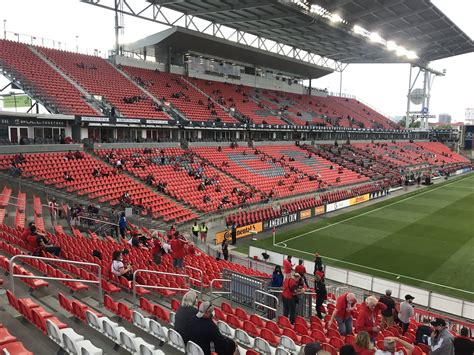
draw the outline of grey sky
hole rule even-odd
[[[112,12],[81,3],[80,0],[0,0],[0,20],[7,19],[6,26],[7,31],[52,39],[68,44],[67,50],[76,50],[76,36],[81,51],[93,53],[93,49],[99,49],[104,53],[114,45],[114,18]],[[365,64],[355,65],[349,65],[343,75],[343,92],[352,94],[390,116],[403,115],[406,108],[406,98],[409,68],[407,64],[373,65]],[[446,69],[448,74],[443,78],[436,78],[432,91],[431,114],[450,113],[455,121],[463,120],[465,108],[474,106],[474,97],[472,90],[474,79],[474,53],[433,62],[432,67],[439,70]],[[470,15],[474,13],[474,0],[433,0],[433,2],[465,32],[474,39],[474,23]],[[146,21],[125,17],[125,27],[124,42],[129,42],[165,29],[163,26]],[[339,92],[339,74],[335,73],[313,82],[314,86],[327,88],[331,91]],[[132,0],[136,2],[145,3],[145,0]],[[9,32],[9,38],[14,39],[13,34]]]

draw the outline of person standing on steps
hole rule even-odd
[[[235,221],[232,225],[231,230],[231,235],[232,241],[231,245],[235,245],[236,244],[237,236],[237,227]]]
[[[205,223],[206,222],[202,222],[200,229],[200,238],[202,243],[206,243],[207,237],[208,228],[207,227]]]
[[[199,226],[197,222],[195,221],[192,227],[192,234],[196,241],[198,240],[199,230]]]

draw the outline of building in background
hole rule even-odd
[[[470,125],[474,125],[474,108],[466,108],[465,114],[465,118],[466,124]]]
[[[442,113],[444,114],[439,114],[438,119],[439,117],[438,122],[444,124],[451,124],[451,115],[446,113]]]

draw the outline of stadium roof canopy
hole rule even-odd
[[[159,52],[166,52],[167,47],[172,47],[174,52],[182,53],[189,52],[199,53],[208,55],[212,57],[225,57],[226,60],[245,63],[246,62],[253,65],[273,69],[285,73],[289,73],[300,76],[304,78],[318,78],[333,72],[331,69],[288,57],[273,53],[249,46],[225,40],[214,36],[180,27],[174,27],[126,45],[124,50],[143,53],[145,47],[148,55],[153,57]]]
[[[376,32],[383,37],[416,52],[421,62],[427,62],[474,51],[474,42],[434,5],[428,0],[310,0],[305,2],[308,6],[318,5],[343,19],[344,23],[320,16],[316,16],[302,6],[303,1],[272,0],[149,0],[147,1],[190,15],[238,29],[267,39],[271,39],[345,63],[378,63],[407,62],[407,58],[401,57],[364,37],[350,34],[354,25],[358,25],[372,32]]]

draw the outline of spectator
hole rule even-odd
[[[469,337],[469,329],[465,327],[463,327],[460,332],[460,336],[456,337],[453,342],[454,345],[455,355],[472,355],[474,352],[474,343]]]
[[[447,328],[445,320],[441,318],[436,318],[431,324],[434,330],[431,335],[430,339],[428,340],[428,344],[431,350],[430,355],[454,355],[454,338]]]
[[[415,345],[419,343],[422,343],[428,345],[428,339],[431,335],[432,331],[432,329],[430,325],[430,319],[428,318],[423,318],[423,323],[418,326],[416,332],[416,336]]]
[[[387,308],[381,312],[381,326],[380,324],[381,329],[384,329],[389,327],[394,323],[395,301],[391,296],[392,292],[390,289],[387,289],[384,296],[383,294],[379,299],[379,302],[385,304]]]
[[[382,350],[380,349],[375,352],[375,355],[411,355],[413,351],[414,347],[415,346],[399,338],[395,337],[385,337],[384,340],[384,349]],[[401,351],[396,351],[396,343],[398,343],[404,347],[405,347],[406,353],[404,351],[400,350]],[[445,353],[443,354],[447,355],[449,354]]]
[[[214,312],[213,305],[209,302],[203,302],[199,307],[198,311],[194,317],[191,317],[187,331],[185,332],[186,338],[183,338],[184,342],[192,341],[202,348],[204,355],[211,355],[210,343],[214,343],[214,351],[219,355],[230,355],[235,353],[237,348],[235,342],[221,334],[217,326],[212,319]]]
[[[74,160],[74,154],[69,150],[67,154],[65,156],[65,160]]]
[[[199,226],[197,222],[195,221],[192,227],[192,233],[193,235],[196,239],[197,240],[199,232]]]
[[[198,309],[196,308],[197,298],[197,293],[191,290],[184,294],[182,299],[181,304],[175,315],[174,328],[182,337],[184,339],[188,339],[187,333],[191,319],[197,315]]]
[[[132,266],[131,264],[127,264],[127,266],[124,265],[123,260],[123,256],[121,251],[114,251],[112,257],[111,272],[115,275],[119,277],[125,277],[128,281],[132,281],[133,277],[132,270]]]
[[[171,249],[171,253],[173,260],[173,267],[177,270],[182,270],[183,268],[183,264],[185,253],[185,246],[188,242],[184,239],[185,238],[180,236],[178,232],[177,231],[174,237],[170,242]]]
[[[380,331],[380,327],[376,323],[377,316],[380,311],[386,310],[387,306],[381,302],[379,302],[375,296],[369,296],[361,306],[359,310],[359,314],[357,318],[356,327],[357,331],[366,331],[370,336],[371,341],[375,341],[376,337]]]
[[[154,231],[152,235],[153,242],[153,246],[151,250],[151,255],[156,265],[160,265],[161,263],[161,259],[163,251],[159,236],[159,232],[158,231]]]
[[[119,223],[119,228],[121,237],[125,239],[126,234],[126,230],[128,226],[128,224],[127,220],[125,216],[125,212],[122,212],[120,216]]]
[[[65,181],[68,182],[74,181],[74,178],[66,171],[65,170],[63,176]]]
[[[357,303],[356,296],[352,293],[345,293],[337,298],[336,304],[336,308],[333,313],[329,322],[328,327],[330,327],[335,318],[338,325],[339,333],[343,336],[347,335],[352,334],[352,324],[353,322],[352,313]]]
[[[283,308],[283,314],[285,317],[289,317],[291,323],[294,324],[295,320],[296,312],[296,304],[297,296],[304,292],[304,288],[299,288],[298,286],[301,276],[300,274],[296,273],[291,277],[285,278],[283,284],[282,298]]]
[[[306,269],[304,265],[304,261],[301,259],[300,258],[298,264],[295,268],[295,272],[299,273],[302,277],[302,279],[306,287],[309,288],[308,282],[307,282],[305,274],[306,274]]]
[[[200,229],[200,236],[201,242],[205,243],[206,242],[208,229],[205,223],[206,222],[202,222]]]
[[[283,283],[283,274],[279,265],[276,265],[273,274],[272,272],[272,276],[271,287],[279,288],[282,287]]]
[[[357,354],[353,345],[347,344],[346,344],[342,346],[339,351],[339,355],[357,355]]]
[[[358,355],[373,355],[375,351],[372,346],[370,336],[368,332],[364,331],[360,331],[357,335],[354,342],[354,348],[357,354]]]
[[[58,210],[59,206],[54,197],[48,204],[50,214],[52,223],[55,224],[57,220],[57,218]]]
[[[317,252],[315,253],[315,257],[314,264],[315,262],[314,269],[314,273],[315,275],[317,271],[321,271],[323,270],[322,259],[319,253]]]
[[[148,248],[140,239],[140,235],[139,233],[134,231],[133,233],[132,231],[132,235],[128,242],[128,244],[129,244],[133,247],[144,250],[148,250]]]
[[[232,241],[231,245],[235,245],[236,244],[237,236],[237,227],[236,222],[233,222],[231,229],[231,235]]]
[[[74,158],[76,159],[80,159],[79,160],[84,158],[84,153],[79,151],[76,151],[74,154]]]
[[[286,259],[283,262],[283,273],[284,279],[288,278],[292,277],[291,276],[293,265],[291,262],[292,256],[290,255],[288,255]]]
[[[224,260],[227,261],[229,259],[228,242],[228,238],[224,237],[221,247]]]
[[[313,343],[309,343],[304,346],[304,355],[330,355],[330,353],[324,350],[322,350],[321,344],[318,342],[311,342]]]
[[[316,308],[317,316],[321,319],[323,319],[321,309],[322,311],[322,306],[324,302],[327,298],[327,290],[324,281],[319,275],[315,275],[315,282],[316,302]]]
[[[414,315],[414,311],[412,303],[414,297],[408,294],[405,297],[405,301],[400,304],[400,311],[398,315],[398,319],[400,320],[402,327],[403,331],[403,335],[407,331],[410,323],[410,318]]]

